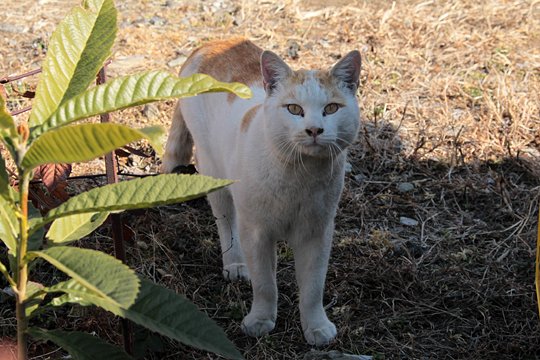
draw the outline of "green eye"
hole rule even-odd
[[[296,104],[289,104],[286,106],[288,111],[292,114],[298,116],[303,116],[304,114],[302,107]]]
[[[335,113],[339,108],[340,107],[338,104],[334,103],[329,103],[331,104],[326,105],[324,109],[323,115],[327,115]]]

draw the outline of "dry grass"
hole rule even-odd
[[[153,1],[119,1],[120,26],[111,73],[120,75],[142,69],[164,68],[177,72],[166,64],[184,55],[207,39],[242,34],[288,58],[299,44],[298,59],[287,59],[295,67],[327,67],[350,49],[358,48],[364,57],[360,98],[364,122],[358,142],[351,151],[352,173],[348,176],[338,218],[333,255],[327,281],[326,300],[330,316],[340,328],[337,341],[328,348],[389,359],[535,359],[540,353],[540,329],[533,284],[536,217],[540,184],[540,2],[536,1],[350,1]],[[125,216],[135,234],[129,245],[130,264],[138,271],[175,290],[182,292],[221,324],[248,359],[298,359],[309,349],[302,339],[296,302],[292,255],[284,245],[280,249],[279,282],[279,318],[275,332],[258,340],[245,337],[237,326],[249,307],[250,293],[248,285],[227,284],[221,277],[219,248],[210,210],[203,200],[185,205],[171,206]],[[73,1],[8,1],[6,22],[0,28],[0,74],[13,74],[36,68],[43,56],[36,39],[45,39]],[[154,116],[144,116],[139,108],[114,116],[114,120],[142,126],[147,122],[168,124],[172,111],[172,101],[156,105]],[[62,322],[63,327],[96,330],[115,341],[115,320],[79,315]],[[166,341],[162,350],[148,359],[205,359],[213,357]],[[111,248],[109,229],[103,228],[84,245],[106,250]],[[2,302],[0,324],[3,334],[14,333],[13,315]],[[79,167],[79,172],[96,172],[99,164]],[[417,226],[402,225],[400,216],[417,220]],[[415,189],[404,191],[403,182],[413,184]],[[44,280],[54,275],[44,268]]]

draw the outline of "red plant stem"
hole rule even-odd
[[[20,109],[14,111],[10,113],[13,116],[18,115],[27,111],[31,110],[31,108],[33,107],[30,106]]]
[[[41,72],[42,71],[41,67],[40,69],[36,69],[22,74],[10,76],[5,76],[7,77],[0,78],[0,84],[3,84],[18,80],[23,78],[37,74]]]
[[[109,217],[111,224],[115,253],[115,257],[125,263],[126,259],[123,235],[123,226],[120,214],[110,214]],[[113,151],[105,155],[107,182],[110,184],[118,183],[117,166],[116,158]],[[121,322],[124,346],[125,351],[129,354],[133,354],[133,333],[131,323],[126,319],[121,318]],[[98,73],[97,80],[97,85],[102,84],[106,82],[105,64]],[[106,123],[110,122],[110,116],[108,113],[99,116],[102,123]]]

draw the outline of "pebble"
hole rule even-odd
[[[181,65],[186,61],[187,57],[183,55],[181,55],[170,61],[166,64],[170,67],[173,68],[177,67]]]
[[[415,189],[415,185],[413,183],[407,182],[402,182],[404,183],[399,183],[397,186],[397,190],[401,193],[407,193],[412,191]]]
[[[363,174],[356,174],[358,175],[354,175],[354,177],[355,181],[359,183],[363,183],[366,179],[367,181],[367,176]]]
[[[345,354],[338,351],[334,350],[328,352],[313,350],[313,349],[309,353],[304,354],[303,360],[372,360],[373,358],[372,356],[364,355],[359,355]]]
[[[9,33],[18,34],[27,33],[29,30],[29,28],[25,26],[22,26],[14,24],[7,23],[3,21],[1,22],[0,23],[0,32],[5,32]]]
[[[413,227],[418,225],[418,221],[414,219],[402,216],[402,217],[399,218],[399,220],[402,225],[409,226]]]
[[[107,67],[111,72],[111,74],[124,74],[133,73],[137,69],[143,69],[147,64],[147,62],[144,55],[134,55],[130,56],[121,56],[114,59],[112,63]]]
[[[148,104],[145,104],[142,110],[142,114],[150,121],[154,120],[158,118],[160,114],[160,112],[156,105],[152,103]]]

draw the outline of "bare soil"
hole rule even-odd
[[[149,69],[167,69],[176,73],[186,56],[205,40],[243,35],[283,56],[295,68],[326,68],[351,49],[359,49],[364,57],[359,98],[363,114],[361,133],[349,156],[351,166],[336,222],[336,231],[325,296],[328,314],[340,330],[336,341],[326,349],[373,356],[378,359],[540,359],[540,322],[534,289],[534,270],[540,177],[540,1],[332,1],[130,0],[117,2],[120,27],[109,72],[112,77]],[[247,359],[301,359],[310,348],[304,341],[300,327],[292,253],[286,245],[279,246],[279,318],[272,334],[255,340],[244,335],[238,326],[251,305],[249,284],[229,284],[221,276],[220,252],[213,216],[204,199],[184,204],[128,213],[123,217],[130,230],[127,242],[129,264],[141,273],[186,296],[220,324]],[[38,67],[47,49],[47,40],[58,21],[79,1],[56,0],[4,0],[0,25],[0,76],[18,74]],[[92,331],[113,342],[120,342],[118,320],[96,309],[61,309],[45,326]],[[150,347],[145,359],[213,359],[213,355],[137,330],[137,345]],[[159,123],[169,127],[173,101],[113,114],[114,121],[140,126]],[[16,329],[12,302],[0,297],[0,330],[3,337],[13,337]],[[121,169],[131,173],[156,173],[160,160],[131,156]],[[80,244],[112,253],[111,229],[106,225]],[[52,346],[32,343],[35,359],[59,359],[63,354]],[[75,175],[103,173],[102,160],[75,165]],[[39,267],[38,280],[48,282],[62,275],[46,267]],[[29,105],[9,89],[11,110]],[[97,185],[90,178],[72,182],[72,191]],[[35,77],[14,84],[21,91],[35,87]]]

